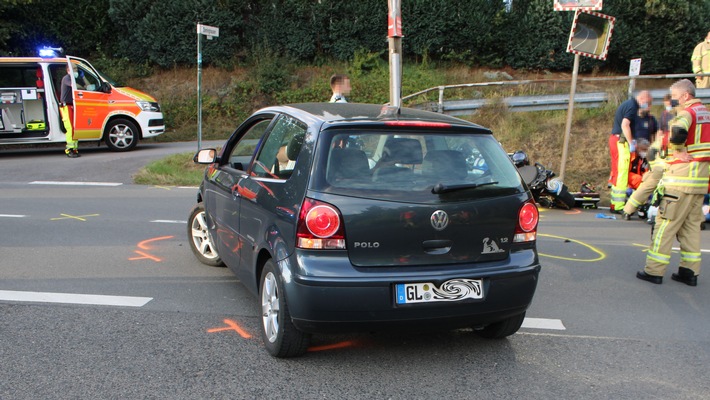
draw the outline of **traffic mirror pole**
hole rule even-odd
[[[574,98],[576,93],[576,89],[580,59],[580,54],[575,54],[572,79],[568,107],[564,141],[561,164],[559,178],[564,182],[567,157],[572,125],[574,108]]]

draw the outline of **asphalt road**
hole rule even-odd
[[[600,210],[544,210],[541,215],[539,249],[543,266],[537,293],[520,333],[501,341],[482,340],[466,329],[452,332],[401,332],[316,336],[311,351],[301,358],[285,360],[271,358],[261,346],[257,303],[227,269],[203,266],[192,255],[186,237],[186,220],[197,189],[132,185],[130,176],[146,163],[170,153],[194,151],[196,143],[148,144],[128,153],[111,153],[103,149],[83,149],[80,159],[66,159],[60,149],[2,150],[0,159],[0,399],[169,398],[179,399],[334,398],[354,399],[507,398],[544,399],[630,399],[647,398],[706,399],[710,390],[710,320],[708,282],[702,275],[695,289],[670,280],[668,271],[664,285],[651,285],[633,277],[643,262],[651,228],[640,220],[628,222],[596,217]],[[710,250],[710,232],[703,232],[703,249]],[[29,297],[18,300],[7,299],[12,295]]]

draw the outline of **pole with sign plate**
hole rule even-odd
[[[601,8],[601,1],[596,2],[591,0],[581,3],[577,1],[577,7],[571,7],[559,8],[563,11],[575,9],[575,15],[568,42],[567,51],[575,55],[565,131],[563,150],[559,178],[564,181],[567,157],[573,119],[574,100],[580,59],[580,55],[600,60],[606,60],[611,36],[616,18],[588,10],[592,7]]]
[[[640,75],[641,65],[642,58],[638,58],[630,60],[629,77],[635,77]],[[628,94],[629,98],[633,97],[633,93],[635,89],[636,79],[632,78],[629,83]]]
[[[202,77],[202,36],[205,35],[209,40],[219,36],[219,28],[198,23],[197,26],[197,116],[198,152],[201,148],[202,130],[202,99],[201,95]]]

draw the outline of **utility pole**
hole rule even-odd
[[[401,105],[402,64],[402,38],[401,5],[401,0],[388,0],[389,11],[388,14],[388,30],[389,52],[390,88],[390,105],[398,110],[400,109]]]

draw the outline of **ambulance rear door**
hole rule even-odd
[[[102,136],[102,130],[109,113],[111,85],[102,80],[99,74],[88,61],[72,56],[66,56],[71,72],[74,106],[74,140],[99,140]]]

